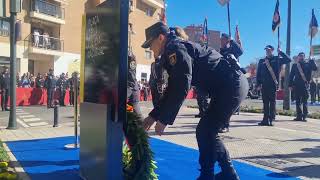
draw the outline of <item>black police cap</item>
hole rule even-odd
[[[158,22],[149,27],[145,30],[146,41],[142,44],[142,48],[149,48],[153,39],[157,38],[160,34],[167,34],[169,30],[168,26],[166,25],[162,22]]]
[[[298,56],[302,55],[305,56],[305,53],[304,52],[300,52],[298,55]]]
[[[265,48],[265,50],[268,49],[274,50],[274,47],[270,45],[267,45]]]

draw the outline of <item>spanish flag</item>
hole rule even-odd
[[[277,0],[277,1],[273,17],[272,26],[273,33],[279,26],[280,24],[280,19],[279,4],[279,0]]]
[[[318,23],[316,17],[314,13],[314,9],[312,9],[312,16],[309,27],[309,34],[312,38],[315,37],[318,32]]]

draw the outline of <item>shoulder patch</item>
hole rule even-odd
[[[177,60],[176,53],[172,53],[174,54],[169,55],[169,59],[170,65],[174,66],[176,64]]]

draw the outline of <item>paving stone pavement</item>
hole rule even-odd
[[[262,114],[242,113],[232,117],[230,132],[222,135],[223,140],[229,150],[231,157],[236,160],[274,171],[298,177],[302,179],[320,179],[320,120],[315,120],[309,119],[308,122],[296,122],[292,121],[292,117],[278,116],[274,127],[261,127],[256,125],[262,118]],[[150,136],[192,148],[197,149],[197,144],[195,136],[195,130],[199,119],[193,117],[199,110],[184,106],[181,109],[174,125],[168,126],[164,135],[160,137],[154,135],[154,129],[150,129]],[[62,125],[56,129],[49,126],[45,126],[22,128],[15,130],[0,129],[0,139],[4,141],[12,141],[49,138],[55,137],[72,136],[74,132],[73,123],[71,122]],[[151,109],[150,104],[141,104],[142,113],[146,116]]]

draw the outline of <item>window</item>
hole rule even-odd
[[[141,73],[141,82],[147,82],[147,73]]]
[[[152,52],[148,50],[146,50],[145,53],[145,58],[148,59],[152,59]]]
[[[132,34],[133,30],[133,24],[131,23],[129,23],[129,32],[131,32]]]
[[[133,0],[130,0],[129,5],[130,12],[133,12],[134,10],[134,4]]]
[[[153,12],[152,9],[148,8],[146,8],[146,15],[152,17],[153,16]]]

